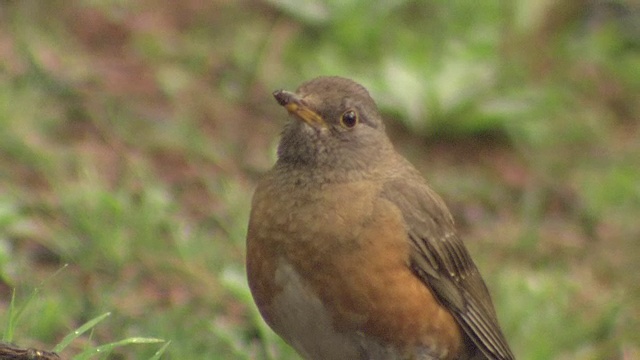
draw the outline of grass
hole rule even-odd
[[[520,359],[628,359],[640,353],[640,278],[637,268],[640,235],[639,100],[637,13],[631,2],[548,5],[533,1],[503,2],[392,2],[376,8],[365,2],[306,1],[302,2],[182,2],[178,5],[79,0],[62,3],[6,2],[0,12],[0,320],[3,339],[24,346],[60,351],[65,358],[140,359],[298,359],[262,321],[250,297],[244,275],[244,241],[251,194],[260,174],[271,165],[283,113],[268,95],[275,88],[294,88],[302,81],[321,74],[344,75],[364,83],[383,108],[394,142],[420,169],[449,204],[466,241],[492,291],[505,332]]]

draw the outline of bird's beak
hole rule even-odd
[[[273,95],[280,105],[286,108],[288,112],[309,125],[315,127],[326,127],[326,122],[318,113],[313,110],[296,94],[285,90],[278,90],[273,93]]]

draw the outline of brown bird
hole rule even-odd
[[[294,118],[283,129],[276,163],[259,184],[254,195],[247,236],[247,274],[252,295],[266,323],[305,359],[323,360],[476,359],[515,359],[500,328],[490,296],[477,268],[456,232],[453,218],[443,201],[427,184],[418,171],[393,149],[376,105],[364,87],[348,79],[337,77],[321,77],[302,84],[296,93],[280,90],[272,95]]]

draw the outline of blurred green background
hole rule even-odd
[[[385,115],[391,138],[449,204],[460,229],[493,294],[504,331],[519,359],[640,359],[640,2],[568,0],[564,1],[432,1],[298,0],[243,1],[0,0],[0,327],[3,338],[23,346],[50,349],[86,321],[107,312],[112,314],[61,352],[66,359],[105,343],[138,337],[153,337],[171,341],[162,359],[297,359],[296,355],[264,326],[249,296],[244,274],[244,240],[252,190],[261,174],[271,166],[280,129],[287,117],[270,95],[275,88],[291,89],[317,75],[342,75],[367,85]],[[163,344],[125,345],[93,359],[149,359]]]

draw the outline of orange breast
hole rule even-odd
[[[292,204],[283,196],[278,206],[264,201],[263,194],[256,192],[247,245],[247,267],[251,289],[257,304],[267,322],[274,328],[280,327],[270,310],[274,299],[282,288],[275,280],[277,264],[283,261],[291,265],[305,282],[306,288],[321,300],[331,317],[334,330],[345,334],[356,333],[373,338],[383,344],[392,344],[409,352],[415,347],[427,347],[450,358],[457,358],[463,347],[463,334],[453,317],[436,299],[426,284],[414,275],[408,266],[409,250],[406,228],[399,209],[389,202],[378,197],[376,188],[365,183],[360,186],[352,184],[343,187],[337,186],[326,192],[320,197]]]

